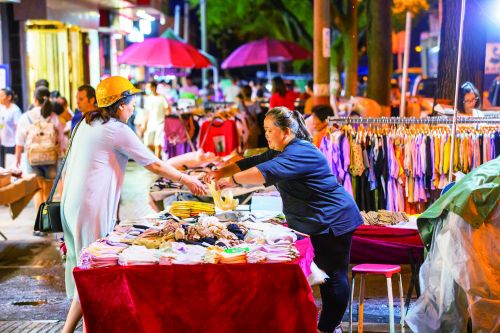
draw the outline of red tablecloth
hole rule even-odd
[[[83,270],[75,268],[74,275],[88,332],[316,332],[317,311],[312,293],[301,267],[310,265],[312,247],[309,239],[299,241],[298,247],[302,258],[294,263],[218,265],[177,265],[169,266],[155,265],[122,267],[118,266],[96,269]]]
[[[402,264],[409,264],[411,256],[413,256],[413,261],[418,262],[424,247],[418,231],[413,229],[387,227],[381,226],[366,226],[362,225],[356,229],[353,236],[350,261],[352,264],[367,263]]]

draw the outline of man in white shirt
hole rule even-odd
[[[164,144],[164,124],[165,116],[169,114],[170,108],[168,103],[164,96],[158,94],[157,89],[158,83],[152,80],[149,84],[151,94],[146,97],[144,109],[144,116],[142,125],[143,139],[145,145],[149,147],[149,149],[155,152],[156,156],[161,157],[161,151]]]
[[[15,138],[17,125],[22,114],[20,108],[15,104],[16,96],[12,90],[5,88],[7,89],[0,89],[0,167],[6,167],[6,154],[15,154],[15,144],[16,146]]]
[[[232,78],[231,81],[231,85],[225,89],[224,96],[225,94],[225,100],[228,102],[235,102],[237,98],[240,93],[241,89],[238,85],[238,79],[236,78]]]

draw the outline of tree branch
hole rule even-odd
[[[291,22],[295,23],[295,24],[298,29],[300,33],[308,43],[311,47],[313,43],[313,39],[312,37],[309,33],[304,27],[295,14],[286,8],[287,7],[283,4],[282,0],[275,0],[270,2],[271,3],[279,10],[283,12],[283,14],[289,18]]]
[[[345,17],[336,5],[336,2],[330,1],[330,10],[331,22],[334,27],[341,32],[345,31]]]

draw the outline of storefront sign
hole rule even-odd
[[[330,33],[330,29],[328,28],[323,28],[322,35],[322,46],[323,44],[322,51],[323,57],[328,58],[330,57],[330,48],[331,50],[330,43],[330,38],[331,40]]]
[[[0,88],[5,88],[9,86],[10,86],[9,70],[9,65],[7,64],[0,64]]]

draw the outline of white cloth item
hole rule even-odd
[[[159,258],[160,264],[182,264],[189,265],[200,264],[204,262],[204,257],[207,252],[207,248],[199,245],[191,245],[178,242],[169,242],[169,247],[163,248],[157,251],[157,255]]]
[[[433,236],[434,240],[429,253],[420,271],[420,285],[423,292],[407,315],[406,320],[413,332],[444,332],[457,333],[466,331],[467,318],[472,317],[472,332],[500,332],[500,280],[497,275],[500,270],[500,208],[497,207],[489,219],[478,228],[474,228],[458,215],[452,212],[435,226]]]
[[[307,278],[310,286],[319,285],[323,284],[329,276],[322,270],[312,261],[311,266],[311,273]]]
[[[16,128],[19,121],[22,115],[20,108],[16,104],[12,104],[7,108],[1,104],[0,109],[0,142],[3,146],[8,147],[14,147],[16,144]]]
[[[16,145],[22,146],[24,147],[27,135],[28,130],[31,124],[33,124],[43,119],[41,112],[41,107],[34,107],[33,109],[23,114],[20,118],[17,126],[16,137]],[[57,141],[59,145],[62,153],[67,148],[66,145],[67,141],[64,137],[64,128],[58,117],[54,112],[46,120],[49,122],[54,124],[57,134]]]
[[[143,246],[132,245],[131,247],[125,249],[119,254],[118,259],[118,264],[123,266],[132,265],[142,265],[157,264],[159,261],[156,254],[157,250],[149,249]]]
[[[160,161],[141,142],[132,130],[125,124],[112,117],[105,125],[100,121],[95,121],[90,125],[85,122],[81,123],[75,134],[73,145],[66,162],[65,169],[64,188],[61,203],[61,215],[67,249],[66,274],[66,286],[68,297],[72,299],[75,293],[72,271],[76,265],[81,249],[112,232],[114,224],[126,166],[129,158],[134,159],[139,165],[144,166]]]

